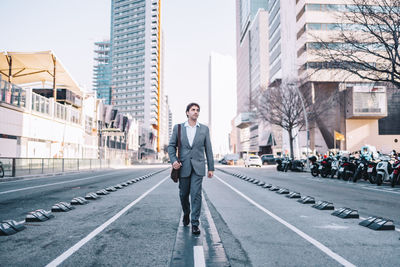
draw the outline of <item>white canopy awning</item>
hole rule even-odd
[[[70,90],[79,95],[82,95],[82,91],[77,84],[52,51],[43,51],[39,52],[0,52],[0,74],[2,79],[18,85],[39,82],[48,82],[53,83],[53,78],[55,77],[56,88],[65,88]]]

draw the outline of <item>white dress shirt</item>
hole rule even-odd
[[[198,123],[197,121],[195,126],[190,126],[187,120],[184,125],[186,129],[187,136],[189,143],[190,146],[192,146],[194,138],[196,133],[197,127],[200,127],[199,121]]]

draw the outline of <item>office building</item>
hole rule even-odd
[[[162,101],[161,90],[161,35],[160,0],[112,0],[111,17],[111,51],[112,73],[112,103],[121,113],[130,115],[139,122],[141,130],[141,155],[151,155],[160,150],[160,137],[161,105]]]
[[[398,136],[400,129],[397,110],[399,95],[387,84],[365,80],[344,71],[340,71],[321,57],[321,50],[325,49],[319,41],[333,42],[327,46],[337,47],[345,44],[336,38],[339,34],[341,21],[338,15],[342,12],[348,12],[350,7],[345,5],[353,2],[333,0],[326,1],[322,4],[317,4],[310,0],[299,0],[296,4],[296,37],[297,41],[296,50],[298,72],[299,78],[305,81],[303,91],[316,97],[322,95],[326,97],[336,94],[338,100],[324,112],[323,117],[316,121],[310,132],[312,149],[321,152],[335,147],[351,151],[359,150],[363,145],[368,144],[376,146],[378,150],[389,151],[398,146]],[[350,31],[354,31],[356,38],[358,33],[363,36],[359,26],[346,25]],[[334,135],[335,131],[341,133],[345,136],[345,140],[337,141]],[[321,39],[316,39],[318,35]]]
[[[236,18],[236,23],[237,29],[236,36],[237,70],[237,114],[235,118],[234,124],[237,129],[233,129],[231,136],[231,146],[235,147],[237,152],[242,154],[247,153],[260,153],[258,154],[272,153],[276,142],[269,142],[269,140],[279,139],[280,134],[279,129],[257,119],[253,111],[253,102],[258,91],[267,88],[269,81],[269,49],[270,44],[268,41],[268,20],[270,16],[268,13],[269,1],[254,1],[236,0],[236,7],[237,11]],[[237,137],[235,141],[232,137]]]

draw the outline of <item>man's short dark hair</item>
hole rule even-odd
[[[200,112],[200,108],[199,104],[195,103],[191,103],[187,105],[186,112],[188,112],[193,106],[197,106]]]

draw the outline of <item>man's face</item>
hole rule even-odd
[[[186,112],[187,115],[189,119],[194,120],[196,121],[199,115],[200,109],[199,111],[199,107],[198,107],[194,105],[194,106],[191,107],[188,112]]]

